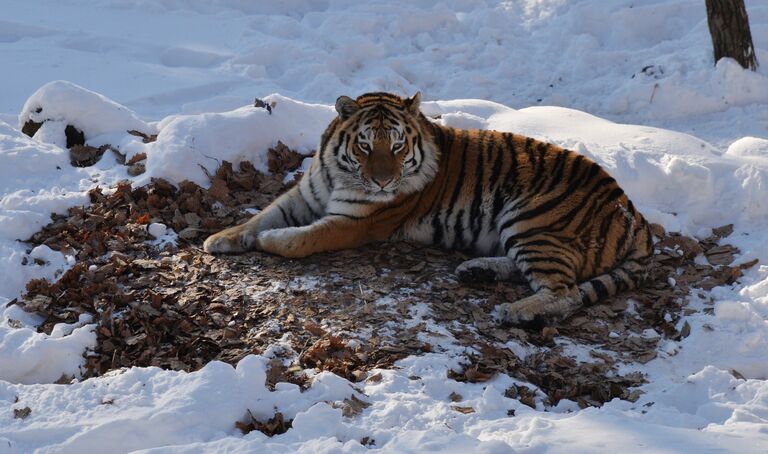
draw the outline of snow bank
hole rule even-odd
[[[54,144],[30,138],[0,120],[0,380],[24,383],[53,382],[64,374],[80,376],[79,366],[83,363],[83,352],[95,343],[96,337],[90,326],[67,327],[61,325],[51,336],[36,332],[34,318],[15,307],[6,307],[7,302],[17,297],[31,279],[54,279],[74,262],[74,258],[66,256],[45,246],[32,247],[19,241],[25,240],[50,222],[52,213],[65,214],[69,207],[88,203],[87,190],[98,184],[108,186],[127,175],[111,153],[106,154],[98,165],[88,168],[74,168],[70,164],[68,151]],[[74,93],[82,94],[85,105],[89,96],[108,104],[101,96],[83,89],[74,89]],[[55,142],[60,138],[38,134],[37,139],[48,138]],[[19,321],[26,327],[19,329],[11,328]]]
[[[291,446],[321,436],[358,437],[358,431],[342,423],[341,410],[332,408],[321,401],[340,401],[356,393],[350,384],[337,376],[327,373],[316,376],[311,388],[302,394],[296,385],[280,385],[274,393],[266,389],[265,358],[249,355],[235,367],[213,361],[195,373],[164,371],[158,368],[133,368],[112,373],[107,376],[66,386],[56,385],[19,386],[0,382],[0,400],[8,403],[0,413],[0,439],[8,445],[4,452],[30,452],[36,448],[41,453],[74,452],[97,452],[110,445],[124,452],[163,446],[209,441],[239,433],[233,423],[246,419],[249,410],[259,421],[269,419],[278,411],[294,421],[294,430],[274,440],[275,444],[257,431],[248,436],[251,449],[265,447],[283,453]],[[14,418],[11,408],[30,407],[32,414],[24,420]]]
[[[50,214],[65,214],[69,207],[88,203],[87,191],[98,183],[106,187],[127,175],[111,153],[106,153],[98,165],[87,168],[74,168],[70,164],[68,151],[57,146],[32,139],[0,120],[0,267],[2,278],[0,282],[0,298],[12,299],[18,295],[28,280],[41,277],[52,277],[54,272],[63,266],[64,257],[57,253],[45,259],[54,266],[21,265],[22,259],[30,249],[16,240],[26,240],[50,221]]]
[[[65,125],[72,125],[84,133],[87,142],[97,146],[107,142],[102,136],[117,134],[123,136],[127,130],[136,130],[146,133],[153,133],[152,129],[127,108],[99,94],[67,81],[58,80],[45,84],[31,95],[24,104],[19,117],[19,130],[29,120],[39,123],[47,122],[35,135],[42,141],[52,142],[52,138],[58,138],[58,145],[62,145]]]
[[[51,383],[59,379],[64,374],[74,377],[81,377],[80,368],[85,360],[82,354],[96,343],[96,336],[93,325],[84,325],[90,321],[90,316],[84,314],[78,324],[56,324],[50,336],[26,327],[13,329],[0,325],[0,380],[23,384],[40,383]],[[30,315],[20,314],[20,308],[14,308],[6,311],[2,320],[4,325],[10,320],[16,320],[15,315],[22,319]]]
[[[148,183],[151,178],[164,178],[175,184],[186,179],[206,187],[211,183],[205,171],[212,175],[224,159],[236,165],[243,160],[251,161],[259,171],[267,172],[267,150],[272,147],[280,140],[295,151],[308,154],[314,150],[324,129],[336,114],[332,106],[304,103],[275,94],[264,98],[265,102],[273,105],[271,112],[263,108],[243,107],[230,112],[177,116],[171,116],[158,123],[159,134],[157,140],[146,147],[147,158],[146,173],[137,180],[138,184]]]
[[[67,264],[65,258],[59,253],[48,254],[44,259],[48,266],[41,266],[30,260],[26,267],[20,263],[30,249],[16,240],[25,240],[49,222],[51,213],[65,213],[68,207],[87,202],[87,198],[80,188],[92,186],[89,170],[71,168],[67,152],[56,146],[38,142],[29,138],[7,124],[0,121],[0,271],[0,313],[2,313],[3,302],[16,297],[30,279],[50,276]]]
[[[42,453],[99,451],[106,446],[119,446],[121,451],[144,450],[148,452],[367,452],[371,450],[384,452],[505,453],[515,450],[581,451],[608,450],[686,450],[693,446],[753,453],[768,402],[763,382],[738,380],[726,372],[710,367],[669,388],[669,395],[649,405],[647,399],[634,404],[616,400],[599,409],[593,408],[575,412],[540,412],[502,395],[504,390],[514,382],[508,377],[499,377],[485,384],[458,383],[444,378],[450,364],[443,355],[430,354],[401,361],[399,370],[385,370],[379,383],[360,384],[365,395],[356,392],[347,381],[328,373],[317,374],[308,390],[302,393],[296,385],[281,384],[271,393],[265,386],[265,357],[247,356],[235,368],[215,361],[194,373],[165,371],[155,368],[132,368],[73,385],[12,385],[0,382],[0,400],[8,403],[0,414],[0,439],[7,445],[6,452],[27,452],[37,449]],[[245,419],[249,410],[258,420],[267,420],[278,410],[293,420],[293,428],[284,434],[269,438],[256,431],[242,437],[233,422]],[[358,418],[346,418],[328,403],[337,403],[353,394],[371,404]],[[474,407],[475,413],[463,414],[451,409],[450,392],[462,395],[461,405]],[[14,419],[10,410],[28,407],[33,411],[25,420]],[[753,440],[733,437],[734,429],[747,430],[756,436]],[[368,449],[359,443],[365,437],[375,442]],[[511,409],[515,417],[506,416]]]
[[[760,158],[763,163],[768,157],[768,139],[757,138],[753,137],[744,137],[737,140],[728,147],[726,154],[734,156],[749,157]]]

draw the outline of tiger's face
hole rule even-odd
[[[378,200],[390,199],[403,192],[410,193],[421,189],[433,177],[436,170],[436,152],[423,128],[419,107],[420,93],[405,99],[387,93],[371,93],[360,96],[355,100],[345,96],[340,97],[336,103],[342,133],[338,137],[339,150],[335,157],[339,168],[344,174],[345,186],[362,191]]]

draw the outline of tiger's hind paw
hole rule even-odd
[[[569,316],[578,309],[581,305],[574,297],[553,297],[547,294],[543,295],[537,293],[512,303],[504,303],[499,306],[498,311],[499,320],[503,323],[515,325],[543,322],[550,324],[563,320]]]
[[[534,321],[540,315],[538,312],[525,307],[521,307],[521,305],[517,303],[502,303],[498,309],[498,316],[500,321],[505,324],[518,325]]]

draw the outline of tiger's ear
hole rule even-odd
[[[342,120],[345,120],[355,113],[360,107],[353,99],[347,96],[340,96],[336,101],[335,108]]]
[[[404,102],[405,107],[408,112],[414,115],[418,115],[420,111],[419,108],[421,100],[421,91],[417,91],[411,98],[407,98]]]

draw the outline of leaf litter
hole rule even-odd
[[[531,290],[519,279],[493,283],[473,275],[468,282],[459,280],[453,269],[468,256],[403,242],[372,245],[300,259],[287,259],[258,252],[232,256],[211,256],[200,249],[207,235],[247,220],[254,209],[262,209],[295,182],[283,183],[284,174],[300,167],[303,156],[280,144],[269,151],[271,174],[260,173],[248,161],[235,166],[223,161],[207,190],[186,180],[176,187],[161,179],[134,189],[127,181],[107,190],[98,187],[90,191],[91,206],[71,208],[66,216],[53,215],[51,222],[28,240],[76,257],[76,263],[55,281],[31,280],[23,297],[12,302],[46,317],[38,329],[49,334],[56,323],[76,323],[81,314],[91,314],[96,325],[97,343],[93,351],[85,353],[84,378],[99,376],[111,370],[135,366],[155,366],[174,370],[195,371],[214,359],[234,364],[249,354],[272,354],[266,381],[270,389],[280,382],[293,382],[305,390],[309,385],[308,369],[329,371],[354,382],[378,383],[383,375],[372,370],[394,367],[396,361],[410,355],[452,350],[464,358],[461,369],[448,371],[448,378],[465,382],[485,382],[501,372],[526,381],[532,386],[512,386],[504,395],[535,408],[537,392],[544,396],[543,405],[555,405],[564,398],[576,401],[581,407],[598,406],[614,398],[636,401],[645,378],[641,373],[619,374],[619,364],[645,363],[656,357],[658,343],[664,339],[680,340],[691,333],[687,322],[676,328],[688,309],[686,300],[691,291],[734,283],[753,262],[731,267],[738,249],[720,242],[732,232],[732,226],[717,227],[709,238],[698,240],[653,226],[656,252],[647,285],[582,310],[555,326],[537,325],[518,327],[501,326],[493,315],[496,305],[526,296]],[[287,431],[291,424],[279,413],[265,423],[252,419],[236,423],[243,433],[257,429],[270,436]],[[178,244],[159,247],[152,243],[146,225],[159,221],[178,233]],[[370,405],[354,396],[336,405],[351,418]],[[593,361],[580,362],[566,354],[568,344],[588,348]],[[528,347],[532,353],[520,358],[505,344],[512,341]],[[472,413],[472,407],[453,405],[457,412]],[[146,157],[138,156],[125,165],[137,165]],[[643,336],[652,328],[659,336]],[[450,401],[461,401],[460,395],[451,395]]]

